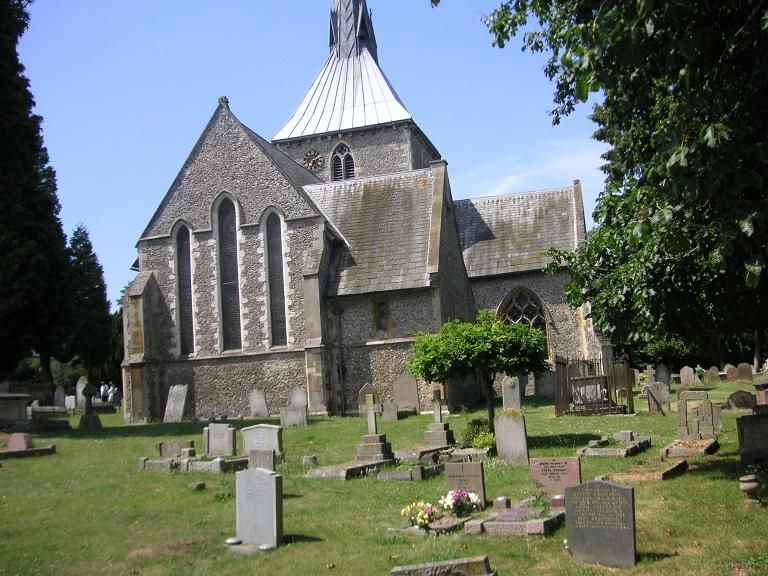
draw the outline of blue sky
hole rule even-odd
[[[18,48],[43,122],[44,139],[57,175],[62,224],[68,235],[79,222],[87,227],[105,275],[112,303],[135,274],[129,269],[136,256],[135,243],[205,127],[221,95],[226,95],[237,118],[269,140],[292,114],[327,56],[329,0],[66,0],[36,0],[30,7],[31,23]],[[480,19],[498,5],[498,0],[444,0],[439,8],[431,9],[429,0],[368,0],[377,38],[380,65],[411,115],[446,159],[455,200],[569,185],[577,177],[582,182],[588,228],[596,196],[602,188],[601,159],[605,147],[590,138],[595,126],[586,118],[592,106],[588,103],[556,127],[551,126],[552,86],[541,72],[545,57],[521,52],[517,39],[501,50],[491,46],[491,38]]]

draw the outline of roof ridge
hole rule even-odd
[[[548,195],[552,194],[573,192],[574,186],[572,185],[566,186],[529,191],[508,193],[504,194],[491,195],[479,197],[454,200],[454,204],[461,204],[483,202],[488,202],[500,200],[513,200],[525,197],[537,195]]]

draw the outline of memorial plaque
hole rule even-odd
[[[183,418],[187,397],[188,389],[187,385],[174,385],[170,387],[167,400],[163,422],[181,422]]]
[[[252,468],[236,473],[236,529],[237,537],[244,544],[257,546],[262,549],[270,549],[278,546],[282,543],[283,529],[282,484],[282,476],[273,472],[259,468]]]
[[[273,451],[278,458],[282,458],[283,454],[282,435],[282,426],[266,424],[259,424],[241,429],[241,433],[243,441],[243,452],[247,454],[252,451],[257,450],[266,450]]]
[[[445,470],[446,486],[447,490],[464,490],[468,492],[473,492],[479,496],[481,501],[481,507],[485,508],[486,497],[485,496],[484,471],[482,462],[475,462],[469,463],[462,462],[458,463],[445,463]]]
[[[498,458],[513,464],[528,465],[528,452],[525,420],[522,412],[515,410],[504,410],[494,418],[497,450]]]
[[[634,566],[636,561],[636,549],[634,489],[630,487],[624,487],[607,482],[597,481],[566,488],[566,506],[567,544],[572,557],[581,562],[616,568],[629,568]]]
[[[246,452],[248,456],[248,468],[259,468],[271,471],[275,471],[275,453],[271,450],[252,450]]]
[[[530,460],[531,477],[533,481],[540,483],[547,494],[551,497],[564,495],[567,487],[580,485],[581,481],[580,458],[576,457],[557,457],[553,458],[535,458]]]
[[[204,450],[207,455],[211,457],[224,457],[236,455],[236,443],[235,429],[228,424],[224,423],[212,423],[203,429],[203,438]]]
[[[269,416],[269,414],[265,395],[263,391],[255,388],[249,395],[249,404],[251,415],[251,417],[258,418],[264,418]]]

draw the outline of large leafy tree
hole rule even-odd
[[[454,320],[443,324],[440,331],[434,334],[420,334],[416,336],[413,347],[413,353],[408,365],[410,371],[414,376],[429,382],[447,383],[451,379],[477,377],[487,402],[489,423],[493,431],[494,409],[493,383],[498,373],[514,376],[520,373],[540,373],[548,368],[547,359],[546,337],[540,330],[520,324],[506,322],[491,311],[485,309],[479,313],[475,324]]]
[[[93,249],[87,230],[83,225],[79,225],[72,233],[69,244],[74,306],[73,323],[67,343],[69,353],[78,357],[86,370],[90,382],[95,384],[99,376],[103,376],[112,354],[113,319],[111,315],[102,268]]]
[[[54,170],[48,165],[48,157],[41,134],[41,118],[32,113],[34,102],[18,56],[17,43],[28,25],[27,0],[0,0],[0,252],[3,264],[0,271],[0,379],[14,368],[21,358],[34,349],[40,354],[43,379],[51,379],[47,359],[59,349],[66,332],[68,316],[66,277],[67,265],[66,242],[58,215],[59,211]]]
[[[595,325],[616,342],[638,348],[659,336],[680,337],[700,353],[717,354],[727,341],[764,332],[768,300],[768,196],[764,191],[768,170],[768,3],[755,1],[699,2],[680,0],[619,2],[600,0],[517,0],[504,2],[485,20],[498,46],[503,47],[514,36],[521,34],[523,49],[550,54],[543,72],[555,83],[553,119],[556,123],[593,92],[602,91],[603,100],[594,107],[595,138],[611,145],[605,156],[606,189],[599,198],[594,216],[597,225],[576,253],[555,253],[555,265],[568,265],[571,277],[566,296],[571,305],[592,301]]]

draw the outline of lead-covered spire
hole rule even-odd
[[[370,15],[365,0],[335,0],[335,7],[331,10],[329,47],[331,51],[336,53],[337,57],[350,57],[354,52],[358,55],[366,48],[378,64],[376,40]]]

